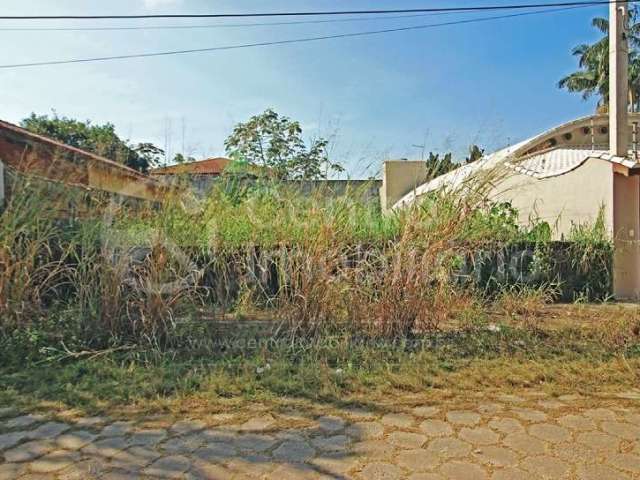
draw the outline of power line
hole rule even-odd
[[[241,23],[229,24],[180,25],[121,26],[101,27],[0,27],[0,31],[98,31],[157,30],[206,29],[229,28],[254,27],[295,25],[363,22],[412,18],[421,18],[429,16],[446,15],[457,12],[436,12],[434,13],[425,13],[421,14],[366,17],[343,18],[323,20],[312,20],[277,22]]]
[[[165,56],[209,52],[232,50],[260,47],[312,42],[332,39],[349,38],[416,30],[421,30],[439,27],[483,22],[496,20],[558,12],[587,7],[591,5],[581,5],[572,7],[542,10],[478,18],[412,26],[369,31],[347,33],[274,41],[259,42],[235,45],[156,52],[98,57],[89,58],[47,61],[0,65],[0,69],[7,69],[82,63]]]
[[[583,1],[569,1],[554,3],[540,3],[482,6],[426,8],[400,9],[370,10],[328,11],[282,12],[242,13],[212,14],[150,14],[128,15],[72,15],[0,16],[0,20],[83,20],[92,19],[96,20],[111,19],[149,19],[172,18],[231,18],[295,16],[323,16],[346,15],[364,15],[408,13],[451,12],[486,11],[557,7],[563,7],[589,5],[601,5],[613,3],[634,3],[639,0],[595,0]]]

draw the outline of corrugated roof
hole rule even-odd
[[[455,190],[463,187],[466,181],[477,174],[497,169],[510,170],[539,179],[549,178],[567,173],[583,164],[589,158],[602,159],[635,170],[640,169],[640,164],[636,158],[636,152],[630,151],[627,158],[610,155],[605,143],[608,133],[607,129],[608,116],[596,115],[575,120],[567,123],[514,145],[498,151],[470,164],[464,165],[446,174],[425,183],[406,195],[395,204],[392,208],[401,208],[412,203],[415,199],[429,192],[445,188]],[[631,114],[630,122],[640,120],[640,114]],[[581,143],[588,141],[589,145],[577,144],[576,140]],[[575,144],[570,146],[572,139]]]
[[[150,171],[150,175],[170,175],[191,174],[214,175],[221,175],[224,170],[232,160],[222,157],[216,157],[203,160],[168,166],[167,167],[157,168]]]

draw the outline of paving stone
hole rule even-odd
[[[583,414],[595,420],[608,421],[616,421],[615,413],[609,409],[601,408],[596,408],[594,409],[589,409],[584,411]]]
[[[517,420],[510,418],[494,418],[488,422],[489,427],[502,433],[508,434],[513,433],[521,433],[525,431],[523,425]]]
[[[556,410],[564,408],[568,407],[567,406],[566,404],[557,400],[556,400],[550,399],[552,400],[539,400],[538,405],[545,409],[550,410]]]
[[[533,436],[548,442],[555,443],[559,443],[567,441],[571,438],[570,432],[566,429],[553,424],[545,423],[540,424],[536,424],[529,427],[529,433]]]
[[[534,457],[528,457],[523,460],[520,465],[522,468],[543,478],[556,480],[565,477],[568,473],[570,469],[569,465],[565,462],[554,457],[546,455]]]
[[[24,473],[26,466],[25,464],[9,463],[0,464],[0,480],[14,480]]]
[[[42,415],[28,414],[3,421],[3,427],[7,429],[23,428],[34,424],[43,421],[44,417]]]
[[[110,467],[123,471],[139,473],[142,469],[150,464],[161,456],[157,451],[147,447],[136,446],[124,451],[120,452],[113,456],[109,464]]]
[[[337,452],[345,451],[349,444],[349,438],[345,435],[336,435],[328,437],[323,437],[323,436],[314,438],[311,442],[314,447],[322,451]]]
[[[538,480],[535,476],[530,473],[523,470],[517,468],[507,467],[507,468],[496,470],[491,477],[491,480]]]
[[[92,427],[106,423],[109,420],[104,417],[95,416],[91,417],[85,417],[79,418],[74,421],[77,426],[84,427]]]
[[[459,462],[450,462],[442,466],[440,471],[446,479],[453,480],[481,480],[488,479],[488,475],[486,471],[477,465],[471,463],[458,461]]]
[[[37,473],[53,473],[68,467],[80,459],[80,454],[77,452],[72,452],[64,450],[58,450],[47,454],[29,463],[30,470]]]
[[[175,423],[171,426],[170,431],[172,434],[179,435],[189,434],[197,432],[206,428],[207,425],[203,422],[199,420],[182,420]]]
[[[518,455],[511,450],[500,446],[486,446],[474,451],[474,456],[483,463],[499,467],[516,466],[518,462]]]
[[[458,439],[445,437],[446,438],[437,438],[431,441],[427,448],[428,451],[433,452],[444,458],[464,457],[471,452],[471,445]]]
[[[437,453],[423,449],[414,449],[412,450],[406,450],[398,453],[395,459],[396,464],[412,472],[418,472],[430,470],[434,470],[440,463],[440,459]]]
[[[630,480],[630,476],[603,465],[594,464],[592,465],[579,465],[577,468],[577,478],[581,480]]]
[[[201,460],[215,463],[219,463],[234,457],[239,454],[237,450],[233,445],[222,443],[210,443],[199,448],[193,452],[193,456]]]
[[[251,477],[246,477],[242,475],[235,474],[233,470],[227,466],[214,463],[210,463],[197,459],[192,461],[191,468],[185,475],[184,477],[179,477],[188,480],[193,480],[228,479],[235,478],[233,479],[243,480]]]
[[[505,409],[504,405],[496,403],[483,403],[478,406],[477,410],[481,413],[487,415],[492,415],[501,412]]]
[[[603,421],[601,425],[602,430],[607,433],[620,437],[626,440],[636,441],[640,441],[640,427],[628,423],[620,422]]]
[[[0,451],[12,447],[20,442],[27,437],[28,432],[24,431],[18,431],[14,432],[11,432],[3,434],[0,434]]]
[[[503,394],[496,397],[499,401],[510,403],[520,403],[525,402],[525,399],[517,395],[509,394]]]
[[[235,439],[235,444],[239,449],[257,452],[262,452],[269,449],[275,445],[278,441],[272,436],[264,434],[244,434]]]
[[[191,462],[186,456],[168,456],[166,457],[162,457],[155,461],[150,466],[143,470],[143,474],[164,478],[180,478],[191,466]]]
[[[416,473],[412,474],[407,477],[407,480],[444,480],[444,476],[443,478],[440,474],[434,473],[427,473],[419,472],[421,473]]]
[[[80,450],[85,454],[98,456],[104,458],[111,458],[119,453],[129,447],[128,439],[124,437],[109,437],[90,443]]]
[[[166,430],[162,429],[141,429],[135,431],[130,435],[129,440],[130,445],[153,446],[164,440],[167,436]]]
[[[640,456],[635,454],[627,453],[615,453],[617,454],[607,455],[607,462],[613,466],[619,469],[631,472],[637,475],[640,474]]]
[[[113,470],[108,472],[101,476],[100,475],[100,480],[136,480],[140,478],[140,475],[136,472],[132,472],[117,470]]]
[[[340,417],[334,416],[322,416],[317,419],[318,426],[320,430],[327,432],[337,432],[344,429],[346,423],[344,419]]]
[[[58,480],[91,480],[99,478],[101,479],[106,478],[102,475],[109,469],[106,462],[101,459],[89,459],[80,461],[57,473]]]
[[[94,440],[97,436],[89,431],[83,430],[78,430],[59,435],[55,440],[56,445],[62,449],[73,450],[81,449]]]
[[[383,424],[388,426],[400,428],[409,428],[413,426],[415,420],[413,416],[403,413],[390,413],[383,416],[381,420]]]
[[[41,425],[36,429],[29,432],[27,438],[32,439],[53,439],[70,428],[69,426],[63,423],[53,422],[48,422]]]
[[[363,457],[386,458],[395,453],[395,447],[387,442],[382,440],[369,440],[361,442],[355,444],[352,449],[355,454]]]
[[[302,442],[285,442],[273,451],[274,458],[278,460],[299,463],[305,462],[314,456],[315,452],[313,448],[307,444]]]
[[[298,480],[309,480],[318,478],[317,473],[310,466],[301,464],[297,464],[293,465],[281,465],[265,476],[265,480],[281,480],[285,479]]]
[[[513,433],[507,435],[504,439],[502,443],[506,446],[523,454],[532,456],[533,455],[538,455],[546,453],[545,443],[541,440],[533,437],[525,433]]]
[[[22,480],[55,480],[55,475],[51,473],[28,473],[19,478]]]
[[[369,422],[359,422],[349,425],[346,429],[346,434],[355,440],[366,439],[374,439],[381,438],[384,433],[384,426],[378,422],[373,421]]]
[[[420,406],[412,409],[412,414],[415,416],[425,418],[433,417],[435,415],[440,412],[440,408],[432,406]]]
[[[480,423],[481,418],[479,414],[471,411],[450,411],[452,412],[447,412],[446,417],[449,422],[458,425],[470,426],[474,426]]]
[[[573,464],[585,464],[594,463],[598,460],[599,456],[594,454],[593,449],[574,441],[556,444],[549,446],[548,450],[558,458]]]
[[[420,447],[426,443],[428,439],[428,437],[424,435],[409,432],[397,431],[389,435],[388,440],[391,443],[401,448],[407,448],[411,449]]]
[[[227,468],[236,474],[248,475],[251,478],[262,478],[263,475],[274,470],[277,466],[270,457],[260,454],[244,454],[240,457],[236,456],[226,462]]]
[[[346,416],[353,420],[360,421],[373,420],[377,418],[376,414],[368,410],[357,408],[349,408],[342,411]]]
[[[497,443],[499,439],[499,435],[494,432],[488,428],[484,427],[480,427],[470,428],[465,427],[460,430],[459,435],[460,438],[474,445],[489,445]]]
[[[525,408],[514,408],[512,410],[517,416],[523,420],[530,422],[543,422],[547,420],[548,416],[547,414],[541,411],[533,409]]]
[[[582,415],[569,414],[558,418],[557,421],[560,425],[574,430],[585,431],[595,430],[597,427],[593,419]]]
[[[453,430],[451,426],[446,422],[439,420],[425,420],[420,424],[419,429],[424,433],[430,436],[434,437],[438,437],[449,436],[453,434]]]
[[[365,466],[359,476],[366,480],[394,480],[403,478],[403,473],[401,469],[395,465],[388,463],[376,462]]]
[[[4,457],[6,462],[11,463],[30,461],[46,454],[53,450],[53,445],[50,441],[34,440],[20,445],[4,452]]]
[[[163,450],[172,454],[187,454],[193,452],[201,446],[206,443],[204,437],[198,434],[192,434],[184,436],[170,438],[158,447],[163,449]]]
[[[129,433],[133,427],[133,423],[126,421],[118,421],[106,426],[101,430],[100,435],[102,437],[114,437],[123,436]]]
[[[560,395],[558,398],[559,401],[567,403],[572,403],[577,401],[583,398],[581,395],[577,394],[567,394],[563,395]]]
[[[352,456],[346,456],[341,454],[335,455],[330,454],[328,455],[324,455],[314,458],[309,461],[309,464],[313,466],[324,474],[334,476],[330,478],[343,478],[345,473],[351,470],[361,467],[360,461]]]
[[[596,451],[602,451],[613,452],[618,450],[618,446],[620,442],[618,438],[608,434],[597,432],[584,432],[577,435],[576,440],[577,442],[587,446]]]

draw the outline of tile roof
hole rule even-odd
[[[216,157],[203,160],[168,166],[167,167],[157,168],[150,171],[150,175],[168,175],[191,174],[214,175],[221,175],[223,171],[231,161],[230,159],[222,157]]]

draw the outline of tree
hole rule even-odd
[[[279,179],[325,179],[330,171],[337,172],[345,171],[339,164],[330,162],[327,152],[328,140],[321,138],[315,139],[308,148],[302,138],[302,129],[299,123],[277,113],[270,108],[261,114],[252,117],[245,123],[239,123],[225,142],[226,151],[231,157],[245,162],[250,166],[255,167],[274,176]]]
[[[441,157],[439,153],[435,154],[429,151],[429,155],[426,161],[427,172],[428,178],[434,178],[442,175],[454,170],[460,166],[458,163],[453,162],[451,152],[445,154]]]
[[[609,22],[606,18],[597,17],[592,20],[592,25],[600,31],[604,36],[593,44],[580,44],[572,50],[572,54],[578,58],[579,70],[561,79],[558,83],[558,87],[566,89],[571,92],[581,93],[583,98],[587,99],[594,95],[598,96],[598,107],[608,106],[609,74]],[[636,22],[638,15],[638,9],[634,7],[629,9],[629,33],[628,37],[629,45],[629,101],[632,111],[638,111],[640,97],[640,23]]]
[[[164,153],[163,150],[150,143],[140,143],[134,146],[126,140],[120,139],[116,133],[114,125],[110,123],[95,125],[88,120],[84,122],[66,117],[59,117],[55,111],[52,116],[32,114],[20,122],[21,126],[32,132],[55,139],[65,144],[91,152],[143,172],[159,164],[160,159]]]
[[[484,149],[482,149],[473,143],[469,148],[469,156],[465,158],[465,164],[469,164],[474,162],[478,160],[483,157],[484,153]]]

